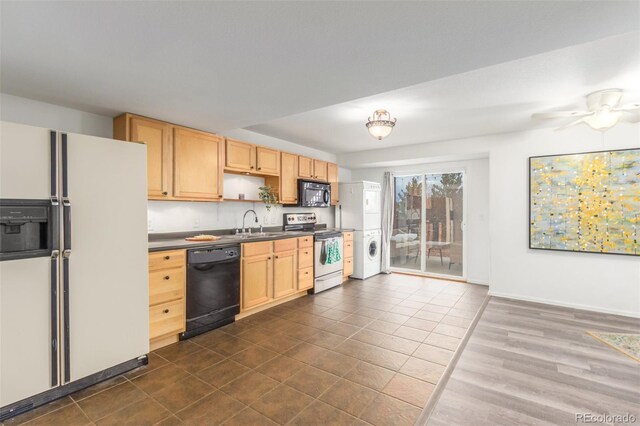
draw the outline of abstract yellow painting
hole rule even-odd
[[[630,255],[640,255],[640,149],[630,149],[565,155],[534,157],[529,158],[530,171],[530,249],[540,249]]]

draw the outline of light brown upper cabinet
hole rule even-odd
[[[235,171],[246,172],[255,172],[256,164],[256,149],[255,145],[228,138],[226,140],[226,157],[225,168]]]
[[[256,160],[257,158],[256,169],[258,174],[265,174],[278,176],[280,173],[280,151],[275,150],[259,146],[255,148],[256,150]]]
[[[134,116],[130,114],[123,114],[114,119],[113,134],[115,139],[147,144],[147,160],[148,198],[159,200],[171,198],[172,190],[172,144],[171,125],[163,122],[141,117]]]
[[[280,184],[280,189],[279,200],[284,204],[295,204],[298,200],[297,175],[298,165],[298,156],[293,154],[282,152],[281,157]]]
[[[220,200],[224,196],[222,191],[224,160],[224,138],[216,135],[184,128],[175,127],[173,137],[174,153],[174,179],[173,186],[174,198],[178,199],[201,200]]]
[[[320,160],[315,159],[313,160],[314,166],[313,175],[314,179],[325,181],[329,180],[328,179],[327,162]]]
[[[315,161],[311,158],[302,156],[298,156],[298,178],[306,178],[313,179],[313,163]]]
[[[113,129],[114,138],[127,141],[146,143],[147,150],[148,198],[154,200],[174,200],[217,201],[222,200],[222,194],[224,158],[224,139],[214,134],[195,130],[127,113],[114,118]]]
[[[339,200],[338,170],[338,166],[333,163],[327,163],[327,179],[331,186],[331,204],[334,205],[338,204]]]

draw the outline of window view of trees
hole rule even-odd
[[[462,276],[463,173],[444,173],[395,177],[394,227],[391,246],[391,265],[398,268],[420,270],[422,263],[421,256],[425,256],[425,272]]]

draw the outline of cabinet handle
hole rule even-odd
[[[254,169],[254,166],[250,166],[250,169]]]
[[[280,256],[275,256],[275,259],[278,259],[279,257]]]
[[[163,312],[165,314],[169,313],[169,309],[164,309]]]
[[[170,276],[164,276],[164,280],[169,280],[170,278]]]
[[[305,255],[309,254],[307,253],[309,252],[304,252]]]
[[[168,194],[168,192],[164,191],[162,193],[163,196],[167,196]]]
[[[308,275],[309,272],[307,271],[306,270],[305,275]]]
[[[217,197],[222,198],[223,198],[223,195],[221,194]]]
[[[268,258],[267,260],[271,260],[273,258],[269,257]]]
[[[164,256],[165,261],[166,260],[170,260],[170,256]]]
[[[261,170],[261,167],[258,167],[257,170]]]

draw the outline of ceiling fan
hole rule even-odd
[[[633,123],[640,122],[640,103],[636,103],[627,105],[620,105],[621,100],[623,93],[623,89],[605,89],[588,94],[586,97],[587,111],[563,111],[533,114],[532,117],[538,119],[564,119],[575,118],[577,119],[555,130],[562,130],[581,123],[585,123],[596,130],[605,131],[616,125],[621,120]]]

